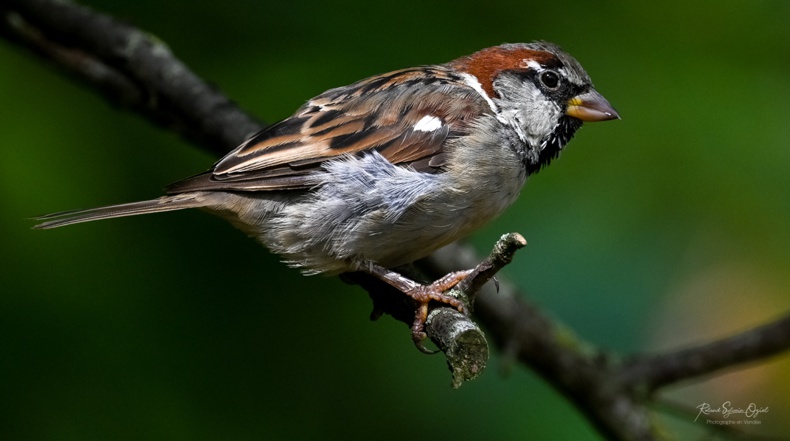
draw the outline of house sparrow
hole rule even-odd
[[[502,213],[516,199],[527,178],[554,160],[583,123],[620,118],[611,105],[595,90],[581,65],[557,46],[543,41],[526,44],[509,44],[488,48],[445,64],[415,67],[374,76],[344,87],[334,88],[308,101],[291,116],[254,135],[216,163],[211,170],[170,185],[159,199],[48,215],[35,228],[48,229],[87,221],[199,207],[226,219],[304,273],[334,275],[357,270],[376,276],[414,299],[417,305],[412,335],[419,348],[430,301],[443,302],[465,312],[463,303],[443,293],[468,275],[469,271],[454,272],[428,285],[418,284],[391,269],[423,257],[479,228]]]

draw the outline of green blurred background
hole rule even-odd
[[[333,278],[304,278],[218,218],[192,211],[87,224],[51,231],[30,231],[31,215],[156,197],[165,184],[207,169],[216,158],[126,112],[118,110],[9,43],[0,40],[0,202],[4,206],[0,226],[0,438],[12,440],[214,440],[366,438],[379,439],[600,439],[574,409],[536,376],[495,353],[484,376],[454,392],[442,356],[426,357],[412,348],[407,327],[388,318],[369,323],[370,302],[365,293]],[[493,44],[541,39],[557,42],[582,62],[600,91],[618,108],[624,120],[585,126],[560,159],[530,181],[516,206],[470,240],[483,253],[502,232],[521,231],[531,244],[506,271],[534,301],[596,345],[626,354],[675,348],[746,329],[786,313],[790,292],[790,128],[786,103],[790,101],[790,3],[785,1],[547,2],[325,2],[96,0],[85,3],[135,24],[167,42],[177,56],[251,112],[270,122],[287,116],[304,101],[326,89],[391,69],[446,61]],[[762,365],[668,392],[666,396],[695,408],[701,402],[770,405],[757,431],[776,434],[789,431],[790,363],[785,355]],[[659,411],[656,417],[681,439],[699,435],[706,425]]]

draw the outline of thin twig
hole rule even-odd
[[[526,240],[519,233],[509,233],[500,237],[488,257],[476,266],[471,274],[456,286],[455,289],[463,293],[464,296],[468,297],[467,304],[473,306],[475,296],[486,283],[494,278],[499,271],[511,262],[516,252],[527,245]]]

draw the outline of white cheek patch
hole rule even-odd
[[[435,131],[441,128],[442,124],[442,120],[435,116],[430,115],[426,115],[415,124],[413,128],[414,131],[429,132]]]

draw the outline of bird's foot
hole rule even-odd
[[[431,354],[437,352],[427,349],[422,342],[426,338],[425,327],[429,310],[429,305],[432,301],[446,304],[456,309],[463,314],[468,314],[468,310],[465,304],[457,298],[444,293],[452,288],[474,271],[472,270],[457,271],[448,274],[427,285],[420,284],[396,272],[375,264],[369,263],[359,267],[366,272],[373,275],[407,295],[417,303],[414,320],[412,326],[412,338],[417,348],[424,353]]]
[[[436,352],[428,349],[422,343],[427,336],[425,332],[425,326],[429,311],[428,307],[431,301],[443,303],[453,307],[463,314],[468,314],[468,310],[464,303],[457,298],[443,293],[452,288],[460,282],[470,274],[473,270],[464,270],[450,273],[428,285],[419,285],[411,289],[403,292],[418,303],[412,328],[412,338],[417,348],[422,352],[432,354]]]

